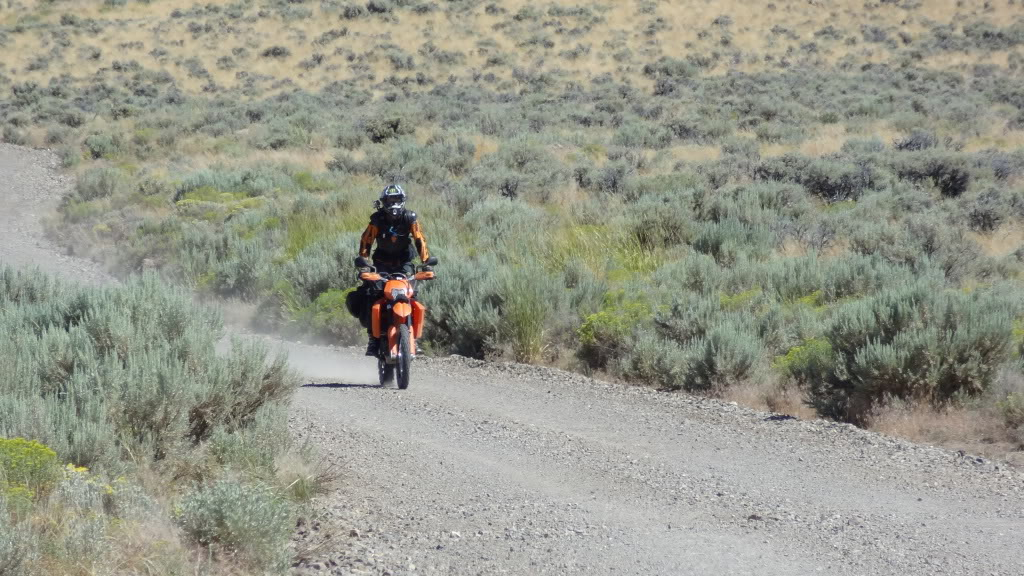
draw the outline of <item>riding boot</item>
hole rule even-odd
[[[371,335],[369,338],[365,355],[368,356],[375,357],[379,355],[379,340]]]

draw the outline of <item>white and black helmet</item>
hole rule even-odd
[[[406,194],[403,188],[397,184],[390,184],[383,189],[380,195],[379,202],[382,209],[387,212],[395,216],[399,215],[404,208],[406,198]]]

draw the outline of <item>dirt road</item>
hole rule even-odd
[[[270,341],[286,350],[307,383],[295,395],[292,423],[295,433],[311,441],[344,472],[337,492],[320,500],[321,521],[303,527],[297,539],[316,543],[332,533],[331,547],[311,554],[295,573],[382,574],[981,574],[1024,575],[1024,475],[1002,464],[901,441],[835,423],[789,419],[710,400],[592,381],[576,375],[520,365],[486,364],[455,357],[417,360],[409,391],[377,388],[373,362],[353,350]],[[37,219],[53,206],[68,184],[55,175],[52,155],[0,144],[0,261],[21,265],[57,262],[48,268],[75,280],[93,281],[103,275],[90,263],[61,256],[42,238]]]

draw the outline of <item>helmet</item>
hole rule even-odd
[[[406,199],[406,194],[401,186],[396,184],[391,184],[384,188],[380,194],[379,203],[382,209],[390,215],[394,217],[398,216],[404,210],[404,206]]]

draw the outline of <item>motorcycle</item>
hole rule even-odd
[[[409,385],[411,364],[416,355],[416,340],[422,336],[426,307],[414,298],[418,282],[436,278],[431,267],[437,264],[437,257],[430,257],[411,278],[399,273],[378,273],[362,256],[355,260],[356,267],[364,270],[358,275],[361,281],[374,283],[377,292],[383,293],[371,306],[371,335],[379,339],[378,366],[379,381],[382,386],[397,380],[398,389],[407,389]]]

